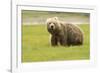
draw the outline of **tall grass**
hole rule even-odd
[[[60,46],[52,47],[50,44],[50,40],[49,33],[48,33],[45,25],[22,25],[22,62],[31,62],[46,61],[62,60],[85,60],[90,58],[90,31],[89,31],[90,29],[88,24],[81,24],[83,25],[79,25],[82,29],[84,33],[84,44],[81,46],[71,46],[69,47],[65,46],[67,47]]]

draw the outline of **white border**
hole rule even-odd
[[[97,48],[97,43],[93,41],[96,41],[97,30],[96,27],[97,26],[96,23],[96,11],[95,7],[89,7],[77,6],[73,5],[71,6],[63,5],[55,6],[55,4],[53,5],[48,6],[44,5],[46,6],[42,5],[16,5],[15,9],[13,9],[12,18],[12,25],[13,23],[12,28],[12,49],[13,47],[12,52],[12,72],[15,73],[13,72],[28,71],[38,71],[47,70],[62,69],[77,68],[83,68],[92,67],[96,65],[95,62],[96,64],[96,52],[95,48]],[[33,10],[48,11],[54,11],[69,12],[79,12],[90,13],[90,32],[91,30],[90,37],[91,35],[90,40],[90,60],[84,60],[68,61],[56,61],[46,62],[42,62],[26,63],[21,63],[21,10],[24,10],[22,9],[27,10]]]

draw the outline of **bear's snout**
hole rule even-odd
[[[51,30],[55,29],[55,28],[54,24],[50,24],[50,29],[53,29]]]
[[[52,29],[55,27],[52,25],[51,28]]]

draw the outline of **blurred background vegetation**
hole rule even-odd
[[[89,13],[82,13],[68,12],[58,12],[44,11],[40,11],[26,10],[22,10],[22,23],[26,25],[42,24],[45,24],[46,19],[51,17],[55,17],[55,16],[59,18],[61,20],[69,23],[70,22],[76,24],[89,24],[89,17],[90,17]]]

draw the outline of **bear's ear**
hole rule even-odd
[[[55,20],[58,20],[58,17],[54,17]]]

